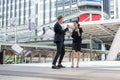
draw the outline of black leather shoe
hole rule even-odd
[[[52,66],[52,69],[60,69],[60,67],[54,66]]]
[[[65,68],[65,66],[61,65],[59,65],[56,67]]]

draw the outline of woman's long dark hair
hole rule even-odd
[[[80,28],[80,26],[79,21],[73,21],[78,24],[78,28]]]

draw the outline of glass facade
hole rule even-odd
[[[120,7],[119,3],[120,5],[120,0],[110,0],[110,15],[111,19],[119,19],[120,18],[119,13],[120,15]]]
[[[58,17],[60,15],[67,16],[78,11],[77,0],[0,0],[0,27],[6,27],[10,25],[9,20],[13,18],[16,18],[17,21],[16,25],[22,25],[26,24],[26,23],[30,17],[32,20],[32,21],[36,22],[38,26],[39,25],[40,26],[53,21],[57,19],[55,18]],[[38,17],[35,17],[36,16]]]
[[[67,16],[71,14],[75,13],[79,11],[78,6],[79,0],[0,0],[0,27],[7,26],[9,26],[9,19],[14,18],[18,19],[17,20],[17,25],[21,25],[26,23],[30,17],[31,19],[32,17],[32,21],[36,22],[39,26],[43,25],[47,23],[49,23],[53,21],[60,15]],[[92,9],[92,6],[85,6],[86,8],[87,9],[91,7]],[[107,13],[109,12],[107,8],[106,9]],[[106,3],[105,1],[109,1],[107,0],[102,0]],[[85,11],[85,9],[84,6],[80,6],[82,7],[81,8],[83,7]],[[97,8],[95,8],[100,10],[100,7]],[[113,14],[112,12],[111,14]],[[35,17],[36,16],[38,17]]]
[[[1,22],[0,27],[3,27],[11,25],[9,24],[9,20],[13,18],[16,18],[17,22],[16,25],[26,24],[25,23],[25,22],[32,13],[31,14],[32,9],[35,10],[31,7],[35,6],[31,3],[33,3],[33,0],[0,0],[0,11],[1,9],[0,14],[1,18],[0,16],[1,20],[0,18],[0,24]]]
[[[43,25],[47,23],[49,23],[54,20],[56,19],[56,10],[55,3],[56,5],[56,0],[42,0],[38,1],[38,25]]]
[[[77,1],[79,0],[57,0],[56,3],[57,4],[56,7],[57,8],[56,11],[56,17],[58,17],[60,15],[67,16],[71,14],[75,13],[79,11]]]
[[[45,0],[45,24],[50,22],[50,0]]]

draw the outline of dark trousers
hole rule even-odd
[[[53,63],[51,64],[56,65],[56,63],[59,57],[58,65],[59,63],[60,65],[62,61],[65,54],[65,51],[64,42],[58,42],[60,43],[56,43],[57,51],[55,57],[54,56]]]
[[[3,64],[3,51],[1,51],[0,54],[0,64]]]

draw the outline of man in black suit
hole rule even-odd
[[[54,43],[56,43],[57,51],[52,63],[52,69],[57,69],[64,68],[66,67],[61,64],[61,63],[63,59],[65,53],[64,40],[65,31],[66,33],[68,30],[68,28],[67,28],[63,30],[61,25],[63,22],[63,18],[64,17],[60,16],[56,19],[59,20],[55,23],[54,28],[55,35],[54,38]],[[56,67],[56,63],[58,59],[59,58],[58,64]]]

